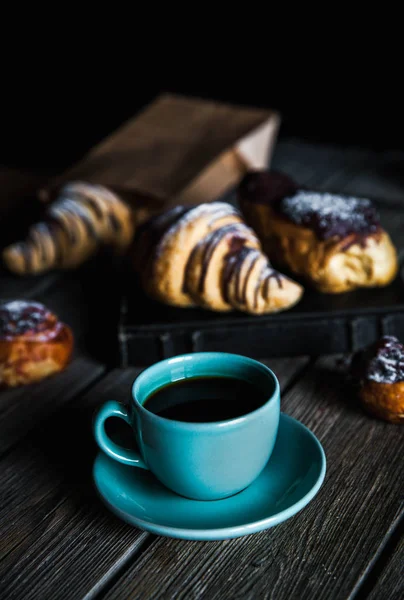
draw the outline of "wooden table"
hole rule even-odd
[[[358,407],[348,391],[334,356],[281,358],[266,361],[279,377],[282,390],[282,411],[302,421],[319,437],[329,461],[326,479],[318,495],[302,512],[275,528],[239,539],[216,542],[190,542],[159,537],[130,527],[108,512],[99,502],[92,487],[91,469],[96,450],[91,431],[91,420],[94,410],[107,398],[128,402],[131,384],[140,368],[117,369],[110,357],[93,351],[95,331],[106,346],[105,324],[114,319],[113,309],[100,302],[101,287],[93,286],[85,272],[54,274],[33,280],[18,280],[3,273],[0,282],[0,297],[20,296],[36,298],[58,312],[73,328],[77,339],[74,360],[65,372],[38,385],[0,393],[0,598],[5,600],[112,599],[184,598],[297,599],[349,598],[400,599],[404,597],[403,573],[404,559],[403,526],[403,428],[370,418]],[[404,195],[404,152],[374,152],[358,148],[341,148],[309,144],[295,139],[279,141],[272,164],[294,175],[302,183],[389,199],[395,212],[394,225],[403,231]],[[39,185],[36,177],[1,171],[3,195],[21,193]]]

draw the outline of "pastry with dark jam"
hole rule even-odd
[[[300,187],[287,174],[271,171],[253,171],[245,175],[238,188],[239,205],[246,221],[257,233],[270,259],[279,267],[287,268],[293,273],[302,277],[318,290],[325,293],[340,293],[363,287],[385,286],[393,280],[397,273],[398,263],[396,250],[387,232],[383,230],[374,204],[368,199],[314,191]]]
[[[394,336],[386,336],[382,337],[376,342],[355,354],[352,360],[350,368],[350,374],[359,387],[359,397],[365,409],[376,416],[387,421],[395,423],[404,423],[404,345]]]
[[[64,369],[70,361],[73,348],[73,335],[70,327],[59,321],[57,317],[41,303],[22,300],[15,300],[0,304],[0,388],[10,388],[39,381]]]
[[[252,314],[262,314],[276,312],[290,308],[300,300],[303,290],[301,286],[274,269],[266,256],[254,231],[246,225],[239,211],[230,204],[223,202],[211,202],[193,206],[177,206],[147,220],[137,231],[133,248],[134,265],[146,294],[163,303],[181,307],[200,307],[210,310],[223,312],[235,310]]]

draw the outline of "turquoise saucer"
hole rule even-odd
[[[194,501],[177,495],[158,482],[151,473],[142,469],[120,464],[101,452],[96,458],[93,469],[94,482],[100,498],[113,513],[133,526],[163,536],[194,540],[217,540],[240,537],[272,527],[295,515],[311,501],[321,487],[326,471],[326,459],[322,446],[312,432],[299,422],[285,414],[281,414],[277,440],[271,457],[263,472],[248,488],[229,498],[213,501]]]

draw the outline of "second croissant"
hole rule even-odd
[[[199,306],[210,310],[223,312],[235,310],[257,315],[282,311],[298,303],[303,294],[302,286],[274,269],[263,252],[259,241],[253,230],[245,224],[239,211],[230,204],[223,202],[211,202],[192,207],[178,206],[148,220],[138,229],[133,246],[134,265],[146,293],[160,302],[175,306]]]

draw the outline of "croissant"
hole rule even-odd
[[[198,307],[221,312],[236,310],[252,314],[270,313],[288,309],[299,301],[303,293],[303,287],[274,269],[261,249],[261,245],[253,230],[245,224],[238,210],[230,204],[217,201],[189,207],[179,206],[152,217],[140,226],[135,237],[133,248],[134,267],[140,278],[141,284],[147,295],[163,303],[180,307]]]
[[[72,355],[74,343],[73,333],[70,327],[61,321],[47,307],[40,303],[23,300],[16,300],[0,304],[0,388],[9,388],[36,382],[64,370],[70,361]]]
[[[118,253],[126,251],[133,239],[135,224],[134,212],[115,193],[103,186],[81,182],[71,182],[61,188],[55,201],[47,207],[43,221],[32,226],[26,240],[11,245],[3,250],[3,260],[10,271],[20,274],[38,274],[55,268],[68,269],[75,268],[92,256],[103,246],[111,247]]]

